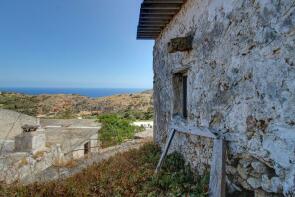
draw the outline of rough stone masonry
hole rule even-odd
[[[154,103],[156,112],[155,117],[155,141],[163,147],[168,135],[168,125],[174,121],[180,121],[176,117],[179,112],[177,102],[182,101],[177,96],[178,89],[177,74],[186,72],[187,77],[187,116],[186,121],[195,123],[199,126],[210,128],[223,133],[227,142],[228,154],[226,163],[227,185],[229,192],[240,190],[254,191],[257,196],[283,195],[288,196],[295,196],[295,0],[188,0],[180,11],[164,30],[156,41],[154,48]],[[172,150],[180,151],[186,159],[195,169],[198,174],[202,175],[210,168],[212,149],[212,140],[201,137],[196,137],[178,133],[172,143]],[[168,44],[173,38],[192,36],[192,50],[181,52],[169,53]]]

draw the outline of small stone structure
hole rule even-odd
[[[153,67],[154,71],[154,101],[155,117],[154,140],[163,147],[167,140],[169,125],[182,123],[186,126],[190,124],[216,131],[218,135],[223,135],[227,143],[226,179],[228,192],[245,191],[252,192],[256,196],[269,196],[276,195],[295,196],[295,54],[295,5],[294,0],[273,1],[267,0],[246,1],[242,0],[212,0],[208,1],[186,0],[181,9],[161,32],[155,42]],[[202,175],[210,169],[212,153],[212,140],[206,138],[177,133],[172,142],[171,149],[182,153],[198,174]],[[192,36],[192,50],[180,50],[176,45],[171,48],[171,42],[178,38],[182,38]]]
[[[15,137],[15,152],[28,152],[34,154],[37,152],[45,149],[46,138],[44,129],[38,128],[38,126],[30,126],[26,125],[22,127],[23,129],[23,133]]]
[[[7,110],[0,110],[0,125],[6,125],[6,130],[0,130],[0,182],[4,182],[8,184],[14,183],[16,181],[23,183],[34,182],[37,174],[41,173],[46,169],[52,166],[59,166],[61,167],[71,160],[83,159],[87,155],[98,152],[100,144],[98,140],[98,132],[101,126],[94,120],[56,120],[52,119],[48,120],[44,119],[40,121],[38,119],[15,112]],[[26,124],[25,120],[28,120],[28,125],[23,125]],[[25,123],[22,125],[19,123]]]
[[[84,156],[89,154],[98,152],[100,145],[98,138],[98,130],[100,129],[100,125],[94,120],[88,120],[70,119],[66,120],[54,119],[41,119],[40,123],[43,128],[45,128],[46,140],[46,144],[60,144],[66,160],[83,158]]]

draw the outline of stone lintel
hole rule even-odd
[[[192,50],[192,43],[193,39],[192,36],[189,36],[185,37],[180,37],[171,39],[169,43],[168,44],[168,51],[169,53],[182,52]]]

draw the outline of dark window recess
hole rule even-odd
[[[182,90],[184,91],[182,93],[183,97],[183,103],[182,103],[183,105],[182,110],[184,119],[185,117],[186,119],[188,114],[187,105],[187,76],[185,76],[187,75],[183,76],[182,83],[183,81],[182,85],[183,84]]]
[[[173,115],[179,115],[186,119],[188,116],[188,104],[187,106],[188,100],[188,93],[187,95],[188,89],[188,78],[187,73],[177,73],[173,75]]]
[[[88,142],[84,144],[84,153],[86,156],[89,152],[90,147],[90,143]]]

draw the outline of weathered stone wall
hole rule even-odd
[[[14,140],[14,137],[22,133],[22,128],[20,128],[26,124],[33,125],[37,125],[38,123],[38,118],[30,116],[10,110],[0,109],[0,139],[9,140]]]
[[[17,152],[5,155],[0,157],[0,182],[8,184],[12,184],[16,182],[25,183],[31,183],[35,181],[35,176],[51,166],[59,163],[63,163],[64,159],[65,159],[61,149],[59,145],[54,145],[49,148],[47,148],[41,151],[36,152],[35,154],[31,154],[26,152]]]
[[[154,49],[154,103],[156,112],[155,117],[155,141],[163,146],[166,141],[168,124],[173,120],[173,71],[183,67],[188,68],[188,120],[202,126],[209,127],[223,132],[228,143],[227,174],[228,188],[238,190],[243,189],[277,193],[294,196],[295,190],[295,0],[202,0],[188,0],[184,7],[163,32],[156,42]],[[212,143],[210,139],[177,134],[172,145],[172,149],[182,152],[185,157],[195,168],[198,173],[202,174],[210,165]],[[167,43],[173,38],[186,36],[193,35],[193,50],[186,52],[168,53]]]

